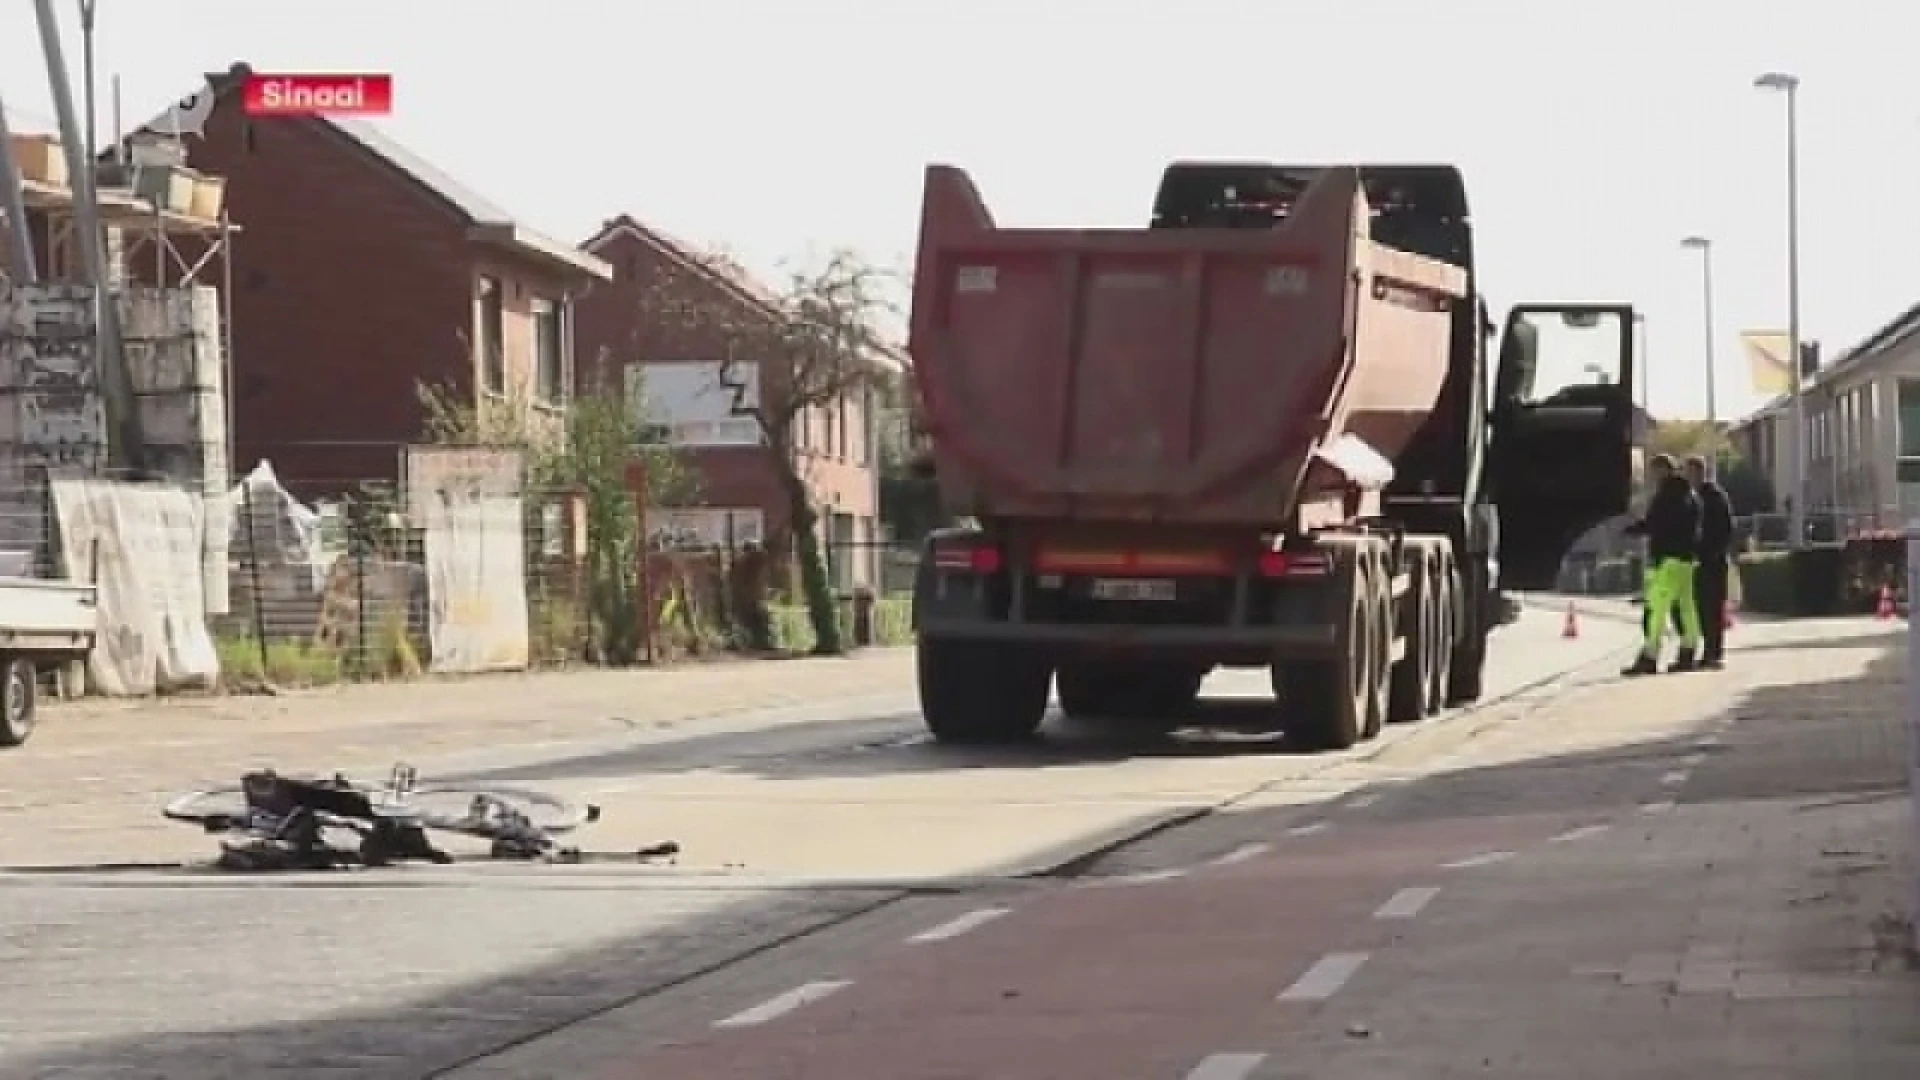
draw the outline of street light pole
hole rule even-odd
[[[1710,426],[1718,424],[1716,387],[1715,330],[1712,245],[1711,239],[1701,234],[1684,238],[1682,247],[1699,251],[1702,257],[1703,297],[1703,319],[1706,411],[1705,418]]]
[[[1798,163],[1797,96],[1800,80],[1796,75],[1782,72],[1768,72],[1755,79],[1754,86],[1759,89],[1783,93],[1786,105],[1786,154],[1789,338],[1793,470],[1791,474],[1793,494],[1790,510],[1790,529],[1794,547],[1807,544],[1806,490],[1807,486],[1807,424],[1803,385],[1800,304]]]
[[[1649,330],[1647,318],[1644,313],[1636,312],[1633,318],[1633,330],[1636,336],[1634,352],[1636,365],[1638,369],[1638,397],[1640,409],[1650,418],[1650,379],[1651,367],[1648,357]]]

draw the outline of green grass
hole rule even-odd
[[[279,687],[313,687],[330,685],[343,681],[347,669],[339,650],[315,642],[294,640],[271,641],[266,643],[264,661],[260,642],[248,636],[222,637],[214,639],[223,684],[231,688],[268,684]]]
[[[874,613],[874,646],[895,646],[909,644],[914,640],[911,628],[911,593],[899,592],[887,594],[876,599]],[[812,649],[815,638],[804,604],[777,603],[769,606],[775,648],[783,651],[806,652]],[[843,640],[852,643],[852,603],[850,599],[841,599],[838,612]]]

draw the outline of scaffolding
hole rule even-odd
[[[231,463],[234,436],[233,267],[230,251],[240,228],[223,208],[218,218],[206,218],[158,205],[126,189],[100,188],[96,193],[99,220],[109,237],[109,251],[117,250],[108,267],[110,279],[116,288],[131,282],[165,288],[182,288],[198,284],[214,286],[218,299],[226,452]],[[45,242],[41,278],[48,282],[85,280],[83,241],[72,190],[23,179],[20,187],[27,215],[40,218]]]

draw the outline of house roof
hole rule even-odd
[[[642,223],[630,215],[623,213],[605,222],[597,232],[580,246],[583,250],[597,254],[616,239],[625,236],[636,240],[662,254],[672,262],[732,294],[744,303],[770,316],[780,317],[786,314],[786,302],[732,261],[679,239],[662,230]]]
[[[1916,303],[1848,350],[1818,376],[1822,378],[1846,368],[1872,362],[1875,358],[1885,356],[1920,333],[1920,303]]]
[[[598,254],[616,239],[623,237],[634,239],[657,251],[676,264],[717,285],[754,309],[776,318],[788,315],[788,303],[732,260],[707,251],[623,213],[605,222],[597,232],[581,245],[581,249]],[[905,352],[898,347],[876,340],[871,343],[874,356],[884,364],[898,370],[906,368]]]
[[[1855,372],[1866,366],[1896,356],[1900,347],[1920,337],[1920,303],[1916,303],[1845,351],[1833,361],[1815,373],[1804,385],[1808,388],[1817,387],[1838,377]],[[1731,423],[1729,427],[1742,428],[1778,412],[1790,404],[1792,394],[1784,393],[1771,398],[1744,417]]]
[[[471,238],[481,244],[498,247],[545,264],[601,280],[612,280],[612,268],[599,258],[524,226],[506,211],[397,142],[368,120],[341,116],[317,116],[310,119],[342,136],[347,142],[401,174],[467,222]],[[242,61],[231,66],[227,72],[206,76],[219,101],[237,92],[253,68]],[[136,130],[142,132],[163,132],[170,129],[171,109]]]

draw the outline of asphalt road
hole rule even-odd
[[[1059,906],[1063,878],[1126,873],[1125,859],[1240,813],[1279,815],[1305,829],[1326,805],[1357,806],[1423,776],[1508,727],[1526,727],[1573,685],[1604,676],[1634,637],[1630,623],[1589,617],[1578,640],[1562,639],[1560,611],[1549,607],[1499,632],[1484,706],[1389,733],[1346,754],[1298,755],[1264,738],[1190,732],[1170,741],[1123,741],[1056,723],[1037,747],[957,755],[926,744],[905,687],[898,693],[742,714],[702,730],[662,729],[520,750],[461,753],[416,762],[427,775],[459,773],[544,786],[603,803],[607,817],[582,842],[607,853],[672,839],[686,851],[678,866],[460,867],[304,878],[230,879],[192,872],[1,874],[0,1076],[167,1077],[557,1075],[588,1067],[666,1080],[789,1075],[771,1060],[726,1046],[619,1072],[647,1039],[713,1023],[714,1001],[747,1001],[763,990],[765,1020],[850,989],[836,1006],[866,1017],[938,990],[940,943],[993,925],[1014,897]],[[797,962],[845,954],[850,942],[930,934],[895,984],[775,986]],[[1002,947],[1017,956],[1060,934],[1099,935],[1162,920],[1124,892],[1024,924]],[[499,1056],[517,1046],[549,1055],[575,1042],[576,1020],[642,1009],[646,1020],[580,1040],[583,1065]],[[1129,991],[1084,965],[1047,993],[1100,1002],[1124,1027]],[[1209,685],[1210,709],[1245,717],[1265,689],[1259,676],[1232,674]],[[1172,944],[1140,939],[1112,961],[1130,971],[1153,967]],[[1374,885],[1363,866],[1336,886],[1354,895],[1305,908],[1344,907]],[[1455,835],[1406,841],[1448,851],[1493,840]],[[184,829],[166,834],[180,856],[205,852],[203,840]],[[1194,988],[1196,1009],[1234,983],[1224,967],[1220,984]],[[1127,1068],[1087,1076],[1179,1075],[1141,1070],[1140,1048]],[[1226,967],[1244,943],[1212,938]],[[1284,874],[1249,855],[1241,874]],[[791,1075],[907,1076],[868,1070]],[[1222,904],[1259,904],[1255,888]],[[1322,931],[1302,922],[1302,942]]]

